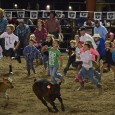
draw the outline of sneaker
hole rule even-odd
[[[84,89],[84,88],[85,87],[81,86],[76,90],[79,91],[80,91]]]
[[[21,63],[21,59],[20,56],[17,56],[16,59],[18,62],[19,63]]]
[[[9,74],[13,75],[13,72],[9,72]]]
[[[83,82],[79,84],[81,84],[81,86],[76,90],[80,91],[84,89],[84,82]]]

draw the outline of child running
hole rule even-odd
[[[92,56],[90,50],[90,45],[85,43],[84,46],[84,52],[81,53],[79,58],[80,58],[82,62],[83,62],[82,67],[79,72],[78,75],[79,81],[81,81],[83,82],[80,82],[81,85],[79,89],[77,90],[82,90],[80,89],[84,88],[84,82],[82,81],[83,79],[87,79],[87,77],[90,81],[91,79],[91,82],[95,85],[96,85],[99,90],[99,96],[102,92],[102,87],[98,80],[94,78],[94,72],[92,64]]]
[[[30,69],[32,69],[33,73],[36,74],[35,69],[33,65],[34,58],[35,60],[38,54],[39,56],[39,51],[34,45],[34,40],[30,39],[29,41],[29,45],[24,48],[23,53],[26,61],[27,71],[27,77],[30,77]]]
[[[61,69],[62,67],[62,59],[60,50],[58,49],[59,45],[57,40],[54,40],[53,43],[53,47],[48,47],[47,49],[49,53],[49,67],[51,80],[52,84],[57,84],[57,82],[56,78],[57,78],[62,81],[63,81],[62,75],[57,73],[58,69]],[[60,65],[59,63],[60,60]]]
[[[45,72],[48,66],[47,62],[48,62],[49,53],[48,52],[45,47],[47,44],[48,47],[52,47],[53,41],[54,40],[53,35],[49,34],[48,34],[46,38],[46,41],[42,43],[42,49],[41,49],[43,56],[43,62]],[[48,70],[48,76],[49,74],[49,68]]]
[[[75,40],[71,40],[70,42],[70,46],[69,46],[67,50],[66,48],[66,52],[67,52],[69,56],[68,61],[66,67],[65,67],[63,72],[64,74],[65,77],[67,73],[67,71],[68,71],[71,64],[72,64],[73,67],[75,63],[76,53],[75,55],[76,45],[76,41]]]
[[[115,48],[114,50],[113,45],[111,41],[107,40],[106,39],[105,45],[106,49],[105,54],[105,60],[102,67],[101,68],[101,76],[103,73],[104,68],[108,67],[109,65],[110,69],[111,67],[114,73],[114,79],[112,80],[115,80],[115,57],[113,55],[115,51]]]
[[[14,55],[14,53],[18,47],[20,42],[19,41],[18,37],[17,36],[13,34],[13,32],[15,29],[14,25],[10,24],[8,26],[7,24],[6,32],[4,32],[4,33],[0,35],[0,38],[4,38],[5,40],[5,45],[4,43],[5,47],[5,48],[3,52],[4,52],[4,56],[8,57],[7,58],[7,59],[9,66],[9,74],[13,74],[12,67],[12,59],[11,59]],[[14,45],[15,43],[16,41],[16,45]]]
[[[38,50],[39,54],[37,55],[35,56],[37,56],[36,59],[36,64],[35,62],[36,68],[39,64],[39,60],[42,61],[40,60],[42,60],[42,56],[40,50],[39,52],[38,44],[36,40],[36,38],[34,34],[31,34],[30,36],[30,40],[33,40],[34,41],[34,45]],[[38,61],[38,57],[39,59]]]

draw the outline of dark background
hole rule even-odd
[[[68,6],[71,5],[72,5],[73,9],[76,10],[80,10],[81,7],[83,11],[84,10],[85,10],[86,7],[84,6],[86,6],[85,3],[86,0],[0,0],[1,6],[2,8],[7,9],[11,9],[13,8],[13,4],[18,4],[18,8],[21,9],[26,9],[28,5],[29,2],[31,6],[31,9],[36,9],[36,4],[39,3],[39,8],[40,10],[44,10],[46,9],[46,5],[49,5],[47,4],[51,5],[51,10],[68,10]]]

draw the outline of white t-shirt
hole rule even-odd
[[[76,63],[78,61],[82,61],[78,58],[77,57],[80,56],[80,49],[77,47],[75,51],[76,55]]]
[[[0,35],[0,38],[4,38],[5,40],[5,49],[8,50],[11,48],[14,48],[14,43],[19,41],[18,35],[17,37],[16,35],[12,33],[13,34],[7,34],[9,33],[5,32],[4,33]]]
[[[89,41],[91,41],[94,48],[95,49],[97,49],[97,47],[94,41],[94,40],[89,34],[85,33],[85,35],[80,37],[80,41],[84,42]]]

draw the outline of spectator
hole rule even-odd
[[[44,27],[44,23],[42,19],[41,21],[40,18],[37,23],[37,27],[34,32],[36,39],[37,42],[39,46],[39,50],[41,48],[41,44],[46,40],[47,35],[47,31]]]
[[[88,34],[86,32],[86,28],[84,27],[82,27],[79,29],[80,31],[81,38],[80,36],[80,41],[84,42],[89,41],[91,41],[94,49],[98,48],[97,47],[95,43],[93,38]]]
[[[30,29],[28,25],[24,24],[24,22],[22,21],[20,21],[18,26],[16,27],[16,31],[15,32],[17,36],[18,36],[20,41],[20,45],[18,51],[19,55],[23,55],[23,51],[24,47],[28,45],[28,42],[30,33]]]
[[[110,40],[112,43],[115,39],[115,37],[114,33],[110,32],[108,36],[107,40]]]
[[[105,42],[103,38],[102,37],[101,39],[99,34],[94,34],[93,37],[97,46],[97,51],[98,51],[100,55],[100,59],[104,60],[105,58]]]
[[[30,25],[34,25],[31,19],[25,18],[24,20],[25,24]]]
[[[53,34],[56,38],[58,38],[58,34],[61,33],[61,29],[60,24],[58,20],[58,19],[55,18],[56,14],[55,12],[51,11],[50,13],[50,17],[47,21],[46,24],[46,28],[49,34]]]
[[[13,24],[13,25],[17,26],[19,22],[18,21],[16,18],[13,18],[8,21],[9,24]]]
[[[1,34],[6,31],[6,29],[8,22],[6,18],[4,16],[4,10],[0,8],[0,34]]]
[[[103,37],[104,41],[108,32],[106,28],[102,25],[101,25],[99,20],[97,20],[95,21],[94,34],[99,34],[102,39]]]
[[[60,21],[60,25],[62,26],[66,26],[68,22],[67,21],[65,18],[65,16],[66,15],[62,14],[62,17]]]
[[[94,27],[94,22],[90,19],[92,18],[88,18],[84,23],[84,26],[87,27]]]

